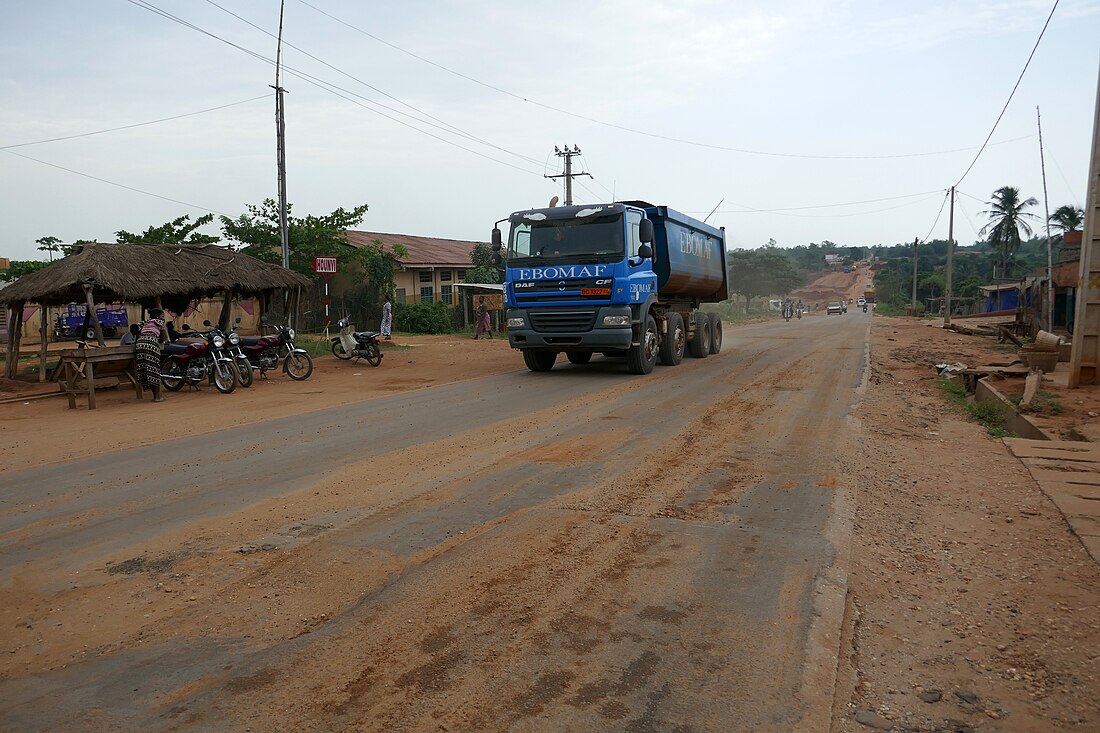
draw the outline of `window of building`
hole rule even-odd
[[[430,270],[420,270],[419,273],[419,283],[429,283],[433,282],[433,272]]]
[[[460,281],[464,281],[466,277],[466,269],[460,269],[456,271],[456,280]]]
[[[433,288],[430,286],[422,286],[420,289],[420,302],[427,303],[433,302]]]
[[[452,279],[452,271],[448,270],[441,270],[439,273],[439,278],[441,282],[450,282]]]
[[[440,288],[441,296],[441,302],[449,305],[453,303],[453,286],[445,285]]]
[[[406,303],[406,288],[397,288],[395,294],[395,301],[402,304]]]

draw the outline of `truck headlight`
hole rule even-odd
[[[604,326],[626,326],[631,324],[630,315],[608,315],[603,317],[602,322]]]
[[[525,319],[522,317],[518,317],[514,318],[507,318],[507,326],[510,328],[519,328],[525,326]]]

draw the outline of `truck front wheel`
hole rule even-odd
[[[556,361],[557,353],[540,351],[524,350],[523,355],[526,366],[529,370],[537,372],[543,372],[550,371],[553,367]]]
[[[628,368],[632,374],[649,374],[653,369],[656,363],[659,346],[656,322],[652,315],[647,315],[643,323],[643,327],[639,337],[639,342],[637,346],[632,345],[627,353]]]

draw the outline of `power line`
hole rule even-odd
[[[996,119],[985,141],[966,170],[955,185],[956,189],[966,177],[975,165],[995,132],[1023,78],[1034,55],[1043,37],[1053,15],[1058,6],[1060,0],[1055,1],[1023,68],[1004,105]]]
[[[866,200],[842,203],[765,209],[759,209],[742,205],[746,209],[754,213],[772,213],[788,211],[795,211],[826,208],[836,208],[845,206],[860,205],[870,203],[874,203],[926,196],[933,193],[938,193],[939,189],[936,190],[910,194]],[[720,211],[716,213],[747,213],[736,211]],[[684,212],[687,213],[707,213],[701,210]]]
[[[494,162],[533,175],[540,175],[533,171],[497,159],[427,131],[368,106],[346,96],[351,95],[380,106],[385,106],[336,85],[290,67],[283,65],[284,71],[308,83],[376,114],[441,142]],[[273,66],[275,62],[262,55],[217,35],[159,8],[146,0],[125,0],[137,7],[147,10],[239,50],[263,62]],[[424,124],[432,125],[425,120],[416,120]]]
[[[975,150],[973,146],[953,149],[892,155],[826,155],[802,154],[755,150],[701,142],[659,134],[604,121],[547,104],[515,93],[460,72],[426,58],[371,33],[329,13],[305,0],[297,0],[302,4],[344,26],[393,49],[443,71],[488,89],[554,112],[603,126],[656,139],[710,149],[760,156],[803,159],[828,160],[882,160],[911,158],[950,154]],[[997,145],[1020,141],[1032,137],[1029,135],[993,143]]]
[[[200,211],[216,213],[223,216],[229,217],[230,215],[212,208],[197,205],[184,201],[164,196],[126,185],[49,162],[9,150],[5,150],[9,154],[77,175],[141,194],[189,207]]]
[[[192,112],[136,123],[111,128],[29,142],[0,146],[0,150],[8,150],[14,148],[30,146],[53,142],[86,137],[150,125],[189,117],[269,98],[271,96],[267,94],[252,98]]]
[[[925,237],[920,240],[923,242],[927,242],[932,233],[939,221],[948,197],[950,194],[950,190],[945,191],[943,200],[934,222],[933,223]]]
[[[297,51],[330,69],[398,103],[439,124],[435,125],[422,119],[410,116],[406,113],[370,99],[371,104],[376,104],[397,114],[401,114],[424,124],[453,133],[529,162],[537,164],[537,159],[512,151],[480,138],[449,123],[396,97],[352,74],[337,67],[301,48],[284,40],[283,44]],[[255,29],[273,38],[276,37],[265,29],[212,0],[205,0],[210,4]]]

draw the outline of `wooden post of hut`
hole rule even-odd
[[[18,364],[24,309],[24,302],[19,302],[12,307],[10,311],[11,316],[9,322],[7,352],[7,378],[15,379],[18,373]]]
[[[92,285],[88,282],[84,282],[82,285],[86,298],[88,313],[92,321],[99,346],[104,347],[106,346],[103,334],[102,327],[95,309]]]
[[[230,320],[232,301],[232,291],[226,290],[224,294],[222,307],[218,319],[218,327],[224,331],[228,331],[230,327]]]
[[[49,311],[48,306],[40,305],[39,313],[40,319],[40,326],[39,331],[40,337],[39,360],[39,376],[38,381],[41,383],[46,381],[46,372],[48,341],[48,325],[49,321],[48,317]]]

